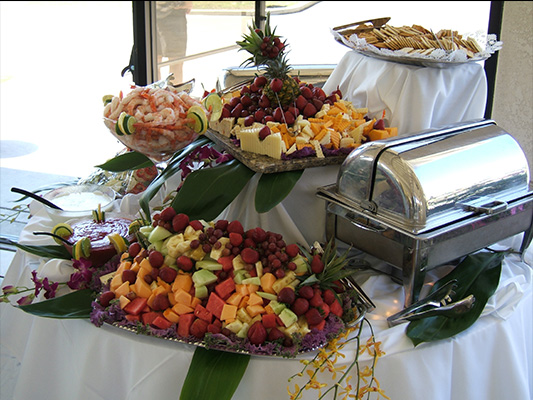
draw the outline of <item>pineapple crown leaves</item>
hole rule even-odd
[[[266,61],[270,59],[275,58],[282,54],[286,46],[284,41],[282,44],[281,48],[274,45],[274,41],[279,42],[281,37],[275,34],[276,28],[272,29],[270,23],[270,13],[267,14],[264,31],[258,28],[255,23],[248,27],[249,31],[249,34],[243,34],[243,40],[235,42],[240,47],[238,51],[244,50],[251,54],[252,56],[244,61],[241,66],[255,65],[257,66],[265,64]],[[275,54],[265,54],[265,46],[275,46],[278,52]]]
[[[308,270],[311,271],[310,262],[315,254],[321,255],[321,259],[324,264],[324,268],[322,272],[308,276],[304,276],[301,285],[310,285],[318,283],[321,288],[325,289],[334,287],[336,282],[341,280],[353,274],[353,270],[346,268],[349,249],[343,254],[339,256],[337,254],[337,250],[334,241],[336,239],[331,239],[326,245],[324,249],[316,242],[310,252],[300,246],[300,248],[308,265]]]

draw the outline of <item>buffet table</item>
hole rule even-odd
[[[323,87],[325,93],[330,93],[339,87],[345,99],[353,102],[356,107],[368,107],[370,116],[380,116],[384,110],[388,126],[396,126],[400,136],[414,133],[431,128],[436,128],[455,123],[484,117],[487,95],[487,82],[485,73],[481,64],[472,62],[445,68],[432,68],[386,61],[363,55],[355,51],[348,51],[339,62]]]
[[[387,396],[395,400],[504,399],[529,399],[533,394],[533,344],[531,340],[533,307],[532,278],[533,249],[529,248],[523,262],[517,254],[505,258],[499,287],[486,306],[482,316],[472,327],[451,339],[414,346],[405,335],[406,323],[389,329],[385,318],[399,310],[403,301],[403,288],[385,275],[363,271],[355,277],[377,307],[368,317],[385,354],[377,360],[376,377]],[[82,399],[177,399],[195,349],[190,345],[139,335],[110,326],[96,327],[88,320],[63,320],[35,317],[6,304],[0,304],[1,399],[21,400],[38,398],[59,400]],[[288,378],[302,369],[301,359],[312,359],[314,352],[293,359],[252,356],[234,399],[288,399],[287,388],[305,384],[304,380],[288,382]],[[37,269],[54,280],[68,275],[71,269],[68,261],[43,260],[18,250],[2,284],[30,284],[30,270]],[[40,205],[32,203],[32,217],[20,237],[20,243],[52,244],[49,237],[36,237],[31,232],[48,230],[54,225]],[[521,234],[492,246],[497,249],[518,248],[521,242]],[[353,342],[344,353],[346,357],[338,361],[337,365],[349,365],[355,356]],[[360,367],[369,366],[371,361],[368,355],[361,355]],[[304,391],[304,399],[317,399],[317,391]],[[369,337],[370,331],[366,327],[362,337],[363,342]],[[318,381],[331,382],[325,374]],[[431,272],[437,274],[444,272],[439,268]],[[379,261],[369,259],[376,268]]]

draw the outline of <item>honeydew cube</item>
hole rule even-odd
[[[243,328],[244,324],[243,322],[242,322],[238,319],[236,319],[236,320],[226,325],[225,328],[236,334]]]
[[[245,308],[239,308],[237,312],[236,317],[237,319],[244,323],[248,323],[248,324],[252,321],[252,317],[248,314]]]
[[[243,323],[241,329],[236,333],[237,337],[241,338],[245,338],[247,337],[247,333],[250,327],[250,325],[246,323]]]
[[[259,261],[255,263],[256,273],[257,273],[257,277],[261,278],[263,275],[263,265],[261,261]]]
[[[261,285],[261,281],[259,277],[248,277],[250,278],[246,278],[240,283],[247,285],[254,285],[259,286]]]
[[[259,314],[253,318],[248,324],[250,325],[248,326],[252,326],[255,322],[260,321],[261,323],[262,319],[262,315],[260,314]]]
[[[278,300],[272,300],[268,305],[274,312],[274,313],[278,315],[285,309],[286,309],[286,305],[277,301]]]
[[[218,279],[216,275],[210,271],[205,269],[199,269],[201,270],[197,270],[192,276],[192,279],[196,287],[197,286],[206,286],[217,281],[217,279]]]
[[[265,299],[270,300],[270,301],[277,300],[277,296],[273,294],[260,291],[258,291],[255,293]]]
[[[166,264],[168,266],[172,266],[176,265],[176,258],[169,256],[171,255],[166,255],[164,259],[164,264]]]
[[[298,317],[294,312],[287,308],[284,308],[278,315],[281,320],[285,326],[286,327],[288,327],[294,324],[298,319]]]
[[[195,286],[195,297],[201,299],[207,298],[209,293],[208,289],[205,285],[201,285],[199,286]]]

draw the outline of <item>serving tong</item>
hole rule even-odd
[[[424,298],[399,312],[387,318],[389,328],[406,322],[434,316],[439,316],[453,317],[458,316],[470,310],[475,302],[475,297],[471,295],[452,303],[452,297],[455,293],[454,289],[457,287],[457,280],[451,280],[435,291]]]

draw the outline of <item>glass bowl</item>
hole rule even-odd
[[[143,154],[152,160],[156,165],[166,161],[171,158],[173,154],[190,144],[199,136],[188,124],[182,124],[179,129],[173,128],[173,124],[157,124],[138,122],[134,124],[135,132],[128,135],[121,135],[117,133],[116,128],[117,121],[104,117],[104,123],[112,134],[118,140],[128,148]]]
[[[45,206],[46,211],[53,222],[57,223],[66,221],[75,218],[88,217],[92,216],[92,211],[97,209],[99,204],[102,211],[108,211],[112,209],[114,202],[117,197],[117,193],[111,188],[107,186],[87,184],[81,185],[71,185],[58,188],[46,193],[43,197],[62,208],[62,210],[55,209],[51,207]]]

